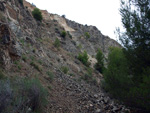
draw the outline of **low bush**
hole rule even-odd
[[[30,79],[32,80],[25,79],[24,81],[23,79],[24,93],[28,93],[26,94],[28,99],[30,100],[29,103],[31,104],[29,104],[32,110],[35,111],[39,111],[43,108],[42,107],[46,105],[46,101],[47,101],[46,99],[47,93],[46,89],[43,87],[38,79]]]
[[[81,78],[87,82],[90,82],[92,79],[92,75],[88,73],[85,73]]]
[[[96,55],[97,64],[96,62],[95,67],[96,71],[97,69],[101,74],[103,72],[104,68],[104,56],[101,50],[99,48],[98,51]]]
[[[69,73],[70,76],[74,77],[75,75],[73,73]]]
[[[52,72],[48,71],[47,74],[48,75],[50,80],[52,81],[54,78],[54,74]]]
[[[42,110],[45,105],[46,105],[47,91],[40,83],[41,82],[37,79],[25,79],[15,78],[17,79],[9,80],[0,80],[0,113],[31,113],[35,112],[42,113]]]
[[[85,32],[85,34],[86,38],[90,38],[90,34],[87,32]]]
[[[62,73],[63,71],[66,75],[68,73],[69,69],[70,68],[63,66],[62,68],[61,66]]]
[[[41,11],[37,8],[35,8],[32,12],[33,17],[37,20],[39,21],[43,21],[41,20],[43,19]]]
[[[28,60],[27,56],[23,55],[22,56],[22,60],[25,62],[27,62],[27,58]]]
[[[80,78],[84,80],[88,83],[92,83],[91,84],[97,85],[97,83],[96,78],[95,78],[92,76],[93,72],[92,68],[87,68],[87,72]]]
[[[60,46],[60,42],[58,38],[56,38],[54,44],[55,47],[59,48]]]
[[[33,61],[29,64],[32,66],[37,70],[40,72],[42,71],[41,67]]]
[[[80,43],[77,47],[77,48],[82,49],[82,45]]]
[[[18,61],[14,61],[14,63],[19,70],[21,70],[22,67],[19,60]]]
[[[79,54],[77,58],[81,61],[84,65],[89,66],[88,58],[89,60],[89,58],[86,51],[84,51],[84,52]]]
[[[62,31],[61,34],[62,37],[65,38],[67,34],[66,31]]]

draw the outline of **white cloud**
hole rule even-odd
[[[77,22],[83,24],[92,25],[97,27],[104,35],[108,35],[111,38],[115,39],[114,31],[116,27],[121,26],[121,18],[119,13],[120,1],[121,0],[27,0],[28,2],[33,3],[39,8],[48,10],[48,12],[61,15],[66,15],[66,18]]]

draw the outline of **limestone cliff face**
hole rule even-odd
[[[106,58],[108,55],[108,51],[110,46],[115,46],[122,47],[117,42],[107,36],[105,36],[94,26],[89,26],[85,25],[85,26],[69,20],[65,18],[55,14],[51,14],[49,13],[45,10],[41,10],[44,19],[42,23],[38,22],[32,17],[32,13],[31,13],[35,7],[29,3],[23,0],[24,4],[25,5],[21,5],[18,1],[19,0],[3,0],[1,1],[0,2],[0,26],[1,32],[0,37],[2,41],[0,45],[1,46],[1,51],[2,51],[6,50],[4,55],[2,52],[0,56],[2,60],[7,61],[8,64],[12,64],[11,63],[14,58],[11,58],[12,54],[18,58],[21,54],[25,54],[27,48],[23,47],[22,43],[27,41],[31,43],[36,45],[37,41],[37,40],[41,40],[46,38],[54,42],[57,37],[61,42],[61,47],[70,54],[74,55],[72,56],[77,56],[80,52],[87,51],[88,54],[91,59],[91,63],[94,65],[96,62],[95,58],[91,58],[96,55],[96,51],[100,48],[103,52]],[[66,30],[67,34],[66,38],[61,38],[61,32]],[[42,45],[40,43],[40,47],[38,44],[38,50],[41,51],[46,52],[46,51],[42,49]],[[86,36],[86,33],[88,33],[89,37]],[[6,44],[3,43],[8,43]]]
[[[66,18],[62,16],[60,16],[56,14],[51,14],[49,13],[45,10],[41,10],[43,16],[45,20],[56,20],[60,26],[64,28],[64,30],[69,32],[72,36],[72,39],[69,40],[73,41],[76,46],[81,45],[82,45],[82,51],[85,50],[87,51],[90,56],[95,55],[98,48],[100,48],[103,52],[106,57],[108,56],[109,48],[109,47],[114,46],[121,47],[121,45],[119,43],[112,39],[107,36],[105,36],[94,26],[90,26],[84,25],[77,23],[74,21],[69,20]],[[29,2],[23,1],[25,2],[25,6],[29,7],[30,11],[32,11],[34,9],[33,6],[28,3]],[[89,33],[90,37],[88,40],[85,35],[86,32]],[[70,50],[71,51],[75,51],[75,48],[70,48],[69,46]]]

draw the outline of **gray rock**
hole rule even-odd
[[[14,24],[14,21],[11,21],[9,25],[9,26],[13,32],[14,33],[15,33],[17,37],[21,37],[23,35],[20,27],[17,21],[16,20]]]
[[[99,113],[101,113],[102,110],[100,109],[98,109],[94,112]]]
[[[93,96],[96,98],[98,98],[98,95],[96,94]]]
[[[114,112],[119,110],[119,107],[118,109],[115,105],[113,108],[113,110]]]
[[[105,97],[104,98],[104,103],[107,104],[109,100],[109,98]]]

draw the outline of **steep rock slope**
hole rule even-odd
[[[44,18],[43,22],[39,22],[34,19],[31,12],[35,7],[28,3],[29,2],[24,1],[24,5],[22,5],[16,0],[1,0],[0,3],[0,66],[4,69],[4,73],[9,77],[19,76],[32,78],[33,77],[38,77],[44,87],[48,89],[49,94],[47,99],[49,103],[45,106],[44,113],[80,113],[121,112],[130,111],[122,105],[117,104],[105,94],[103,92],[100,87],[100,81],[103,76],[92,68],[87,67],[82,64],[76,57],[82,51],[86,50],[89,55],[92,65],[93,66],[96,61],[94,57],[98,48],[101,48],[107,58],[108,50],[110,46],[120,46],[117,42],[105,36],[103,36],[97,28],[92,26],[84,26],[66,19],[66,18],[58,16],[59,15],[50,14],[46,11],[41,11]],[[82,79],[89,71],[92,76],[91,81],[85,81]],[[53,44],[57,37],[60,41],[60,48],[56,48]],[[49,80],[47,72],[51,71],[54,75],[54,81]],[[64,39],[61,35],[62,31],[66,31],[68,33]],[[70,70],[66,75],[63,71],[64,66]],[[90,38],[85,35],[88,31]]]

